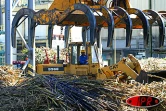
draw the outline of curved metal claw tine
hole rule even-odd
[[[86,44],[86,39],[87,35],[86,37],[87,31],[87,27],[82,27],[82,39],[84,47]]]
[[[117,14],[122,16],[123,17],[126,24],[126,47],[129,47],[131,44],[132,30],[132,21],[127,11],[124,9],[120,7],[117,6],[113,8],[116,9],[114,12],[117,13]]]
[[[68,46],[69,35],[71,28],[70,26],[65,26],[64,38],[65,42],[65,48],[69,47]]]
[[[149,22],[147,18],[146,19],[146,15],[140,10],[135,8],[128,8],[127,10],[129,14],[134,14],[138,16],[142,22],[143,27],[144,41],[144,47],[147,47],[148,46],[148,42],[150,30],[149,31],[150,27]]]
[[[83,12],[84,12],[88,19],[90,26],[89,25],[90,29],[89,27],[90,31],[90,43],[93,45],[95,41],[94,40],[95,35],[96,21],[95,15],[94,15],[92,10],[87,5],[79,3],[77,3],[73,5],[67,9],[66,10],[65,12],[64,10],[64,15],[66,15],[62,17],[64,18],[62,18],[58,21],[57,19],[56,23],[57,21],[57,24],[61,22],[69,15],[73,12],[77,10],[79,10]]]
[[[52,48],[52,41],[53,29],[53,25],[49,25],[48,28],[48,42],[49,48]]]
[[[80,10],[84,12],[87,17],[90,24],[90,43],[93,45],[95,41],[94,42],[95,35],[96,21],[96,19],[93,13],[93,12],[87,5],[78,3],[79,4],[74,4],[74,10]]]
[[[111,11],[104,6],[101,6],[101,10],[103,14],[103,16],[107,19],[108,29],[108,34],[107,47],[110,47],[112,45],[114,30],[114,19]]]
[[[20,20],[24,15],[28,15],[28,17],[32,19],[32,24],[34,24],[33,18],[34,16],[35,11],[31,9],[25,8],[23,8],[18,11],[13,19],[12,23],[11,36],[12,41],[12,45],[15,49],[16,45],[16,30],[18,23]]]
[[[151,10],[143,10],[143,12],[151,16],[152,16],[152,20],[155,22],[156,20],[159,26],[159,47],[162,47],[164,45],[165,31],[165,26],[164,21],[161,16],[162,15],[158,15],[160,14],[155,11]]]

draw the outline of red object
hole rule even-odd
[[[44,64],[49,64],[50,62],[48,57],[47,50],[45,48],[46,57],[46,61],[45,59]]]
[[[56,54],[54,54],[54,63],[56,63]]]
[[[21,64],[25,64],[26,61],[21,61]]]
[[[25,59],[27,62],[28,58],[28,57],[26,57]]]
[[[66,62],[68,62],[68,54],[66,52]]]
[[[13,64],[16,64],[16,61],[13,61]]]
[[[160,100],[158,98],[151,96],[143,95],[139,95],[137,96],[133,96],[127,99],[126,102],[128,105],[135,107],[142,107],[143,108],[152,107],[156,106],[160,104]]]

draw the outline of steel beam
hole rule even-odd
[[[3,16],[2,15],[2,7],[1,0],[0,1],[0,24],[1,26],[3,22],[2,21]],[[3,29],[0,30],[1,32],[2,30]]]
[[[29,18],[28,21],[28,44],[30,48],[30,52],[29,50],[28,56],[30,60],[30,65],[32,65],[31,69],[34,70],[32,72],[32,76],[36,75],[35,74],[35,68],[36,70],[35,65],[36,65],[35,62],[35,42],[34,31],[34,27],[33,29],[34,25],[31,20],[33,20]],[[33,0],[28,0],[28,8],[34,10],[35,10],[35,1]]]
[[[21,38],[23,42],[25,45],[25,46],[28,50],[29,52],[30,49],[24,38],[21,33],[17,28],[16,30]]]
[[[54,25],[49,25],[48,28],[48,44],[49,48],[52,48],[52,41],[53,29]]]
[[[11,11],[12,7],[12,0],[5,0],[5,63],[8,64],[12,64],[13,59],[12,52],[13,51],[12,49],[12,45],[11,42],[12,44],[11,39],[11,30],[12,16],[12,9]]]

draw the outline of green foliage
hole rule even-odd
[[[21,50],[21,53],[26,54],[28,54],[28,50],[29,49],[25,48]]]

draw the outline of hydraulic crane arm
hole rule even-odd
[[[113,66],[104,67],[101,69],[104,73],[105,75],[106,73],[107,78],[111,78],[117,75],[115,74],[117,73],[113,73],[116,72],[121,71],[129,76],[133,79],[136,80],[136,79],[138,75],[136,72],[137,71],[135,71],[129,66],[128,65],[125,58],[124,58],[116,64],[112,65]],[[130,64],[131,66],[131,63]]]
[[[142,71],[141,68],[141,67],[137,59],[131,54],[129,54],[128,57],[130,61],[127,61],[127,58],[121,58],[123,59],[116,64],[109,66],[101,68],[102,72],[105,74],[107,78],[112,78],[117,76],[121,73],[122,74],[126,74],[126,75],[131,77],[133,79],[138,81],[139,82],[143,82],[141,81],[147,82],[147,74]],[[123,79],[123,76],[122,77]]]

